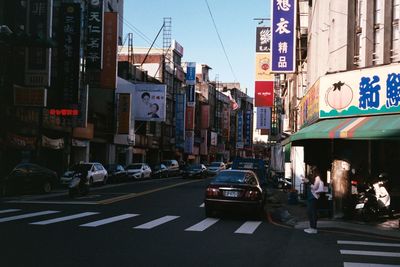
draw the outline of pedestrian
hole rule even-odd
[[[309,220],[309,228],[303,230],[309,234],[317,234],[317,202],[320,197],[320,193],[324,191],[324,184],[320,176],[320,171],[315,165],[311,170],[311,174],[310,179],[304,178],[304,182],[306,183],[307,191],[307,212]]]

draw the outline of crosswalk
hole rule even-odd
[[[180,220],[183,221],[182,216],[167,215],[152,219],[139,225],[135,224],[135,218],[141,216],[141,214],[131,213],[113,215],[113,216],[104,218],[104,216],[99,212],[88,211],[71,214],[65,214],[66,212],[55,210],[31,211],[24,211],[20,209],[4,209],[0,211],[0,223],[3,223],[17,221],[27,221],[27,224],[35,226],[44,226],[58,224],[65,222],[79,220],[90,220],[82,224],[77,224],[77,227],[94,228],[129,220],[132,222],[131,228],[135,230],[150,230],[169,223]],[[202,232],[212,228],[216,224],[221,220],[217,218],[206,218],[190,226],[188,225],[181,230],[188,232]],[[244,234],[249,235],[254,233],[259,228],[263,221],[245,221],[243,222],[237,222],[241,225],[232,233],[237,234]]]
[[[400,243],[382,242],[369,242],[365,241],[343,240],[338,240],[337,243],[340,247],[340,254],[344,256],[345,261],[343,264],[344,267],[389,267],[400,266]],[[399,263],[394,265],[393,266],[393,262]],[[352,260],[357,259],[356,263]],[[346,261],[350,258],[352,261]]]

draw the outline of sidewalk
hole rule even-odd
[[[299,200],[298,204],[288,204],[288,193],[277,189],[268,189],[267,194],[267,209],[271,217],[272,221],[286,225],[298,229],[304,229],[309,227],[309,226],[306,208],[306,201]],[[338,229],[354,231],[383,236],[396,238],[400,238],[400,232],[399,223],[400,219],[397,215],[395,220],[387,220],[384,222],[367,223],[359,221],[353,221],[340,219],[322,218],[318,220],[318,229]]]

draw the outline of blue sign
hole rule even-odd
[[[196,72],[195,67],[196,69],[196,63],[194,62],[188,62],[187,65],[186,80],[186,84],[191,85],[195,85],[196,81]]]
[[[237,117],[237,142],[240,143],[238,142],[243,142],[243,114],[240,110],[240,112],[238,112]]]
[[[176,97],[175,113],[176,115],[176,128],[175,133],[176,147],[184,149],[185,135],[185,109],[186,103],[185,94],[177,94]]]
[[[250,110],[249,109],[246,113],[245,133],[246,137],[245,138],[245,145],[247,146],[251,146],[251,137],[252,115],[252,111]]]
[[[290,73],[295,72],[296,64],[295,65],[296,55],[295,51],[296,45],[295,41],[296,33],[296,0],[288,0],[284,1],[280,0],[271,0],[272,6],[271,8],[272,12],[272,36],[271,59],[271,71],[278,73]]]

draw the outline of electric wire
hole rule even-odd
[[[207,6],[209,13],[210,16],[212,20],[214,28],[216,32],[222,48],[226,59],[230,68],[232,74],[234,78],[234,81],[237,82],[237,80],[236,75],[234,71],[231,63],[228,56],[224,45],[222,39],[220,35],[214,19],[212,12],[207,0],[205,0],[205,2]]]

